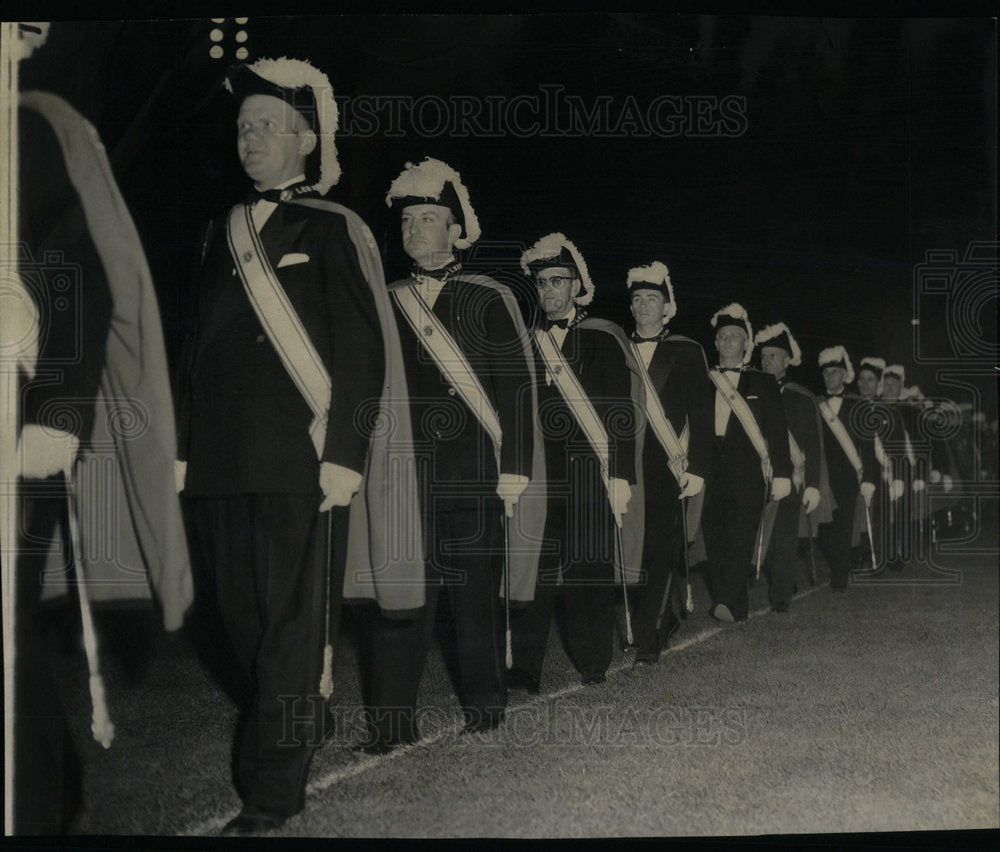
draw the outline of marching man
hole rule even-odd
[[[337,632],[328,622],[339,613],[351,499],[361,484],[371,430],[357,413],[381,397],[384,372],[383,340],[390,322],[379,255],[370,231],[351,210],[319,199],[340,176],[334,141],[338,113],[327,77],[306,62],[282,58],[234,67],[226,80],[238,106],[237,154],[255,192],[208,229],[195,296],[196,311],[182,376],[178,479],[186,504],[199,607],[208,618],[213,598],[246,687],[235,775],[243,809],[222,834],[249,835],[275,828],[303,808],[309,765],[322,733],[324,640]]]
[[[745,309],[735,302],[719,310],[712,317],[720,363],[708,374],[715,387],[714,431],[716,438],[717,465],[707,487],[702,522],[709,564],[707,580],[713,603],[710,614],[722,623],[744,621],[748,616],[748,556],[759,562],[761,542],[757,539],[766,500],[780,501],[790,495],[792,473],[787,428],[778,386],[772,376],[747,366],[753,349],[753,332]]]
[[[533,592],[534,574],[524,581],[521,574],[534,568],[535,553],[518,545],[518,538],[532,527],[517,506],[531,479],[544,477],[540,452],[535,460],[533,367],[528,336],[512,293],[491,278],[465,271],[455,251],[471,247],[482,234],[461,175],[445,163],[429,157],[417,165],[409,164],[390,186],[385,202],[399,214],[403,249],[414,262],[410,276],[388,285],[401,344],[422,514],[426,566],[417,579],[411,608],[384,606],[375,623],[367,738],[357,748],[377,755],[419,739],[416,696],[430,647],[439,598],[447,593],[452,615],[466,733],[487,732],[503,721],[507,699],[504,652],[505,616],[498,592],[507,595],[515,582]],[[537,542],[542,520],[530,536]]]
[[[822,460],[821,437],[818,412],[813,395],[801,385],[788,380],[787,368],[801,365],[801,350],[786,324],[779,323],[765,327],[756,334],[755,343],[759,349],[762,369],[778,381],[788,432],[788,442],[792,467],[793,492],[790,497],[775,504],[770,555],[769,600],[772,611],[787,613],[795,590],[795,565],[801,510],[810,515],[815,512],[821,501],[820,492]]]
[[[670,587],[678,581],[677,571],[685,566],[686,533],[684,521],[685,499],[700,494],[710,468],[713,449],[712,430],[712,392],[705,355],[700,345],[686,337],[670,333],[666,324],[676,315],[677,306],[668,269],[661,261],[629,270],[627,282],[635,328],[631,338],[632,351],[642,370],[646,426],[642,447],[641,466],[645,512],[641,581],[632,594],[635,664],[655,664],[679,623],[673,608]]]
[[[859,419],[854,410],[860,403],[857,397],[847,394],[844,387],[854,381],[855,375],[848,353],[842,345],[825,348],[819,353],[818,362],[826,389],[824,396],[817,401],[824,424],[823,440],[829,473],[830,485],[836,505],[832,520],[819,526],[819,543],[830,567],[832,592],[846,592],[850,568],[850,552],[857,500],[860,494],[864,502],[866,525],[870,527],[870,509],[877,479],[872,441],[859,437]]]
[[[538,693],[557,586],[562,590],[568,652],[585,685],[603,684],[613,654],[616,551],[621,549],[620,529],[626,511],[641,518],[641,504],[629,503],[636,477],[635,462],[637,424],[631,388],[636,367],[625,351],[628,344],[621,329],[608,321],[587,318],[584,308],[593,300],[594,286],[581,253],[562,233],[545,236],[521,256],[522,271],[534,278],[544,319],[534,332],[538,360],[539,418],[544,435],[548,495],[544,536],[547,546],[540,559],[534,602],[513,621],[514,668],[510,672],[510,687]]]

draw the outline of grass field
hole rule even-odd
[[[335,683],[337,734],[314,759],[306,810],[281,829],[284,836],[404,837],[570,837],[727,835],[994,828],[1000,825],[998,769],[998,567],[994,552],[939,557],[951,575],[918,564],[837,595],[830,592],[822,562],[818,586],[810,588],[802,571],[799,596],[787,615],[767,612],[765,582],[752,586],[749,622],[720,628],[706,615],[708,600],[700,577],[692,577],[696,607],[657,666],[636,669],[618,650],[606,685],[582,688],[553,630],[539,698],[513,694],[506,723],[493,734],[458,736],[461,719],[442,653],[435,647],[421,689],[421,743],[377,759],[349,750],[359,733],[360,696],[351,617],[347,617]],[[104,617],[106,686],[118,736],[108,752],[89,739],[89,705],[82,654],[63,654],[65,701],[85,768],[85,808],[73,829],[86,834],[212,834],[240,808],[229,778],[229,748],[237,713],[182,637],[152,639],[144,668],[113,651],[115,619]]]

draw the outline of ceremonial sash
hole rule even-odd
[[[709,373],[710,378],[721,393],[723,398],[739,421],[757,453],[760,457],[762,470],[765,480],[769,482],[772,478],[772,470],[766,441],[748,404],[729,379],[716,369]]]
[[[391,291],[393,297],[416,336],[450,384],[477,418],[492,440],[498,464],[502,437],[502,429],[496,412],[479,379],[464,354],[450,334],[417,291],[414,283]]]
[[[851,464],[855,469],[860,483],[863,477],[863,464],[854,443],[842,422],[836,414],[834,414],[827,400],[818,400],[818,407],[823,417]]]
[[[641,368],[640,373],[645,392],[645,407],[648,421],[668,456],[668,466],[680,485],[680,480],[688,465],[687,454],[689,426],[686,422],[680,438],[667,417],[647,369]],[[637,362],[641,367],[642,361],[637,344],[632,340],[631,345]]]
[[[796,488],[804,484],[805,468],[805,454],[794,437],[790,429],[788,432],[790,455],[793,467],[793,474],[792,481]]]
[[[309,430],[318,458],[322,458],[325,442],[327,421],[332,392],[330,376],[267,257],[251,218],[250,206],[238,203],[230,212],[227,225],[228,244],[249,300],[280,360],[315,416]]]
[[[610,462],[608,437],[601,419],[575,374],[549,332],[541,329],[535,329],[535,335],[541,356],[549,375],[557,387],[600,462],[602,477],[610,498],[610,485],[609,474]]]
[[[874,439],[874,450],[876,458],[881,468],[883,479],[886,484],[891,484],[892,477],[890,460],[885,452],[880,436],[876,435]]]

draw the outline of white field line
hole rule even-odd
[[[312,797],[336,784],[362,774],[369,770],[403,758],[420,749],[427,748],[446,738],[456,736],[462,727],[461,723],[443,728],[434,734],[423,737],[415,743],[399,747],[382,756],[367,756],[348,766],[334,770],[308,784],[306,792],[308,797]],[[235,811],[200,822],[178,832],[182,836],[203,836],[216,834],[226,823],[237,815],[239,811]],[[670,647],[666,653],[681,651],[725,631],[731,631],[733,627],[714,626],[706,629]],[[536,705],[584,690],[584,686],[578,682],[554,691],[543,694],[517,705],[519,709]],[[828,582],[808,589],[795,595],[792,600],[801,599],[827,587]],[[632,667],[630,663],[620,663],[609,668],[607,673],[609,677]],[[750,613],[747,620],[770,614],[770,607],[763,607]]]

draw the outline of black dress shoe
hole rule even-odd
[[[584,685],[596,685],[606,683],[606,674],[603,672],[598,672],[596,673],[591,673],[583,675],[580,682]]]
[[[651,649],[637,649],[633,666],[656,665],[659,661],[659,651]]]
[[[715,605],[712,609],[711,612],[712,617],[718,621],[724,623],[734,623],[736,620],[728,606],[720,603]]]
[[[514,667],[507,674],[507,686],[510,691],[523,691],[531,695],[540,695],[540,681],[528,672],[520,668]]]
[[[485,733],[496,729],[503,721],[505,717],[504,709],[497,711],[489,711],[482,714],[476,713],[472,714],[466,713],[467,722],[460,733],[462,734]]]
[[[270,811],[250,806],[244,806],[240,813],[223,827],[220,832],[220,836],[256,836],[279,828],[285,823],[286,818]]]

